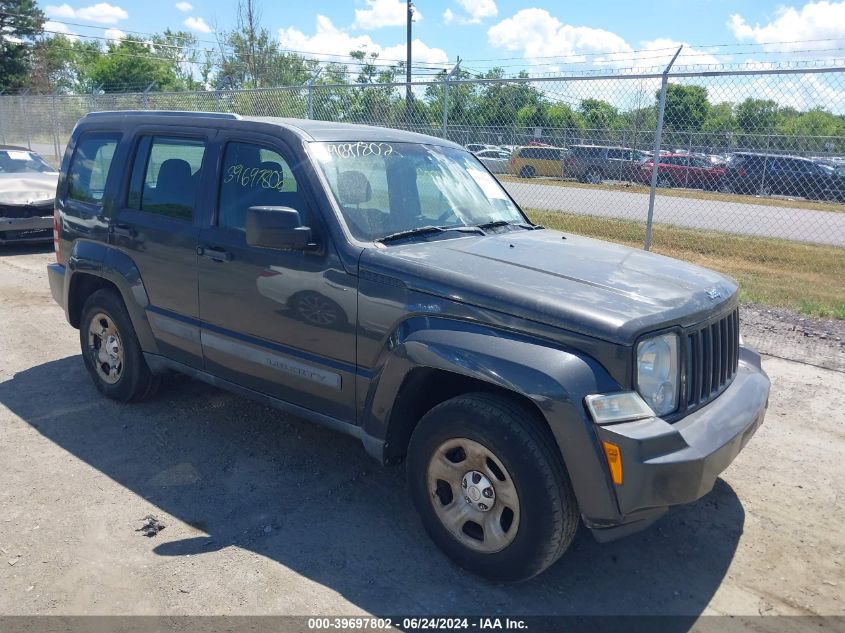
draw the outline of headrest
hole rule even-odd
[[[342,204],[357,205],[369,201],[372,196],[372,189],[369,181],[365,175],[359,171],[346,171],[340,173],[338,177],[338,192]]]

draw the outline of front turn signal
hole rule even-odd
[[[623,475],[621,451],[617,445],[607,441],[601,441],[610,472],[613,483],[619,485],[623,484]]]

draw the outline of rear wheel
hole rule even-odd
[[[159,385],[159,378],[151,372],[145,361],[128,313],[119,295],[113,289],[102,289],[93,293],[84,304],[80,326],[80,341],[83,361],[97,389],[109,398],[124,402],[141,400],[152,395]]]
[[[672,182],[670,178],[666,175],[659,175],[657,181],[657,187],[662,188],[672,188]]]
[[[519,172],[519,176],[523,178],[532,178],[536,176],[536,170],[531,166],[523,166]]]
[[[477,574],[497,580],[512,581],[525,580],[543,571],[560,557],[574,538],[579,518],[577,504],[556,443],[539,418],[530,408],[504,396],[479,393],[456,397],[437,406],[424,416],[414,431],[409,448],[407,467],[413,500],[430,537],[457,564]]]

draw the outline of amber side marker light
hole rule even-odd
[[[618,485],[623,484],[623,475],[621,451],[618,446],[607,441],[602,441],[602,444],[613,482]]]

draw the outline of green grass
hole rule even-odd
[[[690,189],[660,188],[658,192],[660,196],[697,199],[775,207],[804,209],[820,211],[828,211],[845,213],[845,204],[833,202],[815,201],[795,199],[766,198],[751,195],[729,194],[713,191]],[[595,185],[568,180],[545,178],[529,180],[510,175],[498,174],[497,178],[504,182],[529,183],[556,186],[564,188],[595,189],[601,190],[648,194],[650,189],[647,185],[635,183],[606,183]]]
[[[656,224],[653,233],[652,251],[691,262],[726,274],[739,281],[742,300],[767,305],[786,307],[808,315],[845,320],[845,249],[770,238],[743,236]],[[645,230],[644,224],[632,221],[527,209],[531,219],[550,228],[625,244],[636,248],[642,248]]]

